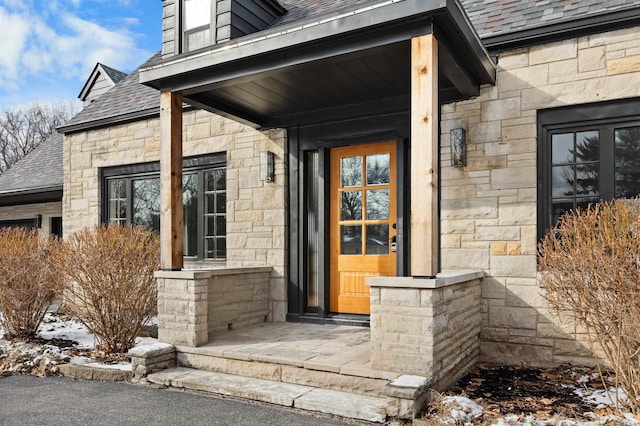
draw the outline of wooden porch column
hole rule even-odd
[[[161,92],[160,99],[160,210],[161,268],[165,270],[181,270],[183,266],[183,209],[182,174],[182,94],[170,92]]]
[[[411,77],[411,213],[410,220],[411,228],[410,245],[411,249],[410,270],[412,276],[423,276],[434,277],[439,271],[439,227],[438,204],[438,151],[439,135],[438,70],[438,43],[433,33],[412,38],[411,57],[412,66]]]

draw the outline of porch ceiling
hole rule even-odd
[[[411,37],[434,32],[439,42],[439,94],[441,104],[478,95],[480,85],[495,82],[495,67],[479,40],[457,0],[395,0],[318,22],[270,30],[231,41],[200,52],[168,58],[141,70],[140,82],[164,91],[181,92],[188,103],[257,127],[280,127],[314,123],[334,119],[410,110]]]

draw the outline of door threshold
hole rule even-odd
[[[343,314],[330,314],[325,317],[319,317],[312,314],[310,315],[300,315],[292,322],[298,322],[322,324],[331,324],[340,325],[357,326],[369,328],[370,326],[370,319],[369,315]]]

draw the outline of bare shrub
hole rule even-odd
[[[638,200],[629,201],[617,200],[610,203],[601,203],[584,210],[564,215],[557,226],[548,233],[540,246],[539,255],[541,278],[545,291],[545,297],[554,313],[562,317],[572,320],[585,327],[589,337],[593,353],[600,368],[607,364],[615,371],[617,383],[627,391],[629,408],[636,414],[640,414],[640,217]],[[597,353],[603,353],[605,360],[599,358]]]
[[[50,267],[51,256],[58,250],[60,243],[56,238],[39,236],[36,230],[28,230],[24,228],[4,228],[0,232],[0,324],[4,331],[4,337],[9,339],[18,338],[35,338],[38,327],[42,321],[47,310],[54,300],[60,294],[63,287],[63,279],[56,269]]]
[[[139,226],[125,227],[113,224],[85,229],[73,235],[66,241],[64,253],[59,259],[58,263],[72,283],[65,294],[65,308],[69,314],[78,319],[96,337],[98,349],[108,353],[123,353],[135,345],[135,338],[156,309],[157,294],[153,272],[159,268],[159,240],[156,235]]]

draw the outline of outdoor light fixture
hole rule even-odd
[[[461,167],[466,166],[466,133],[465,129],[461,128],[450,129],[451,160],[451,165],[455,167]]]
[[[267,151],[260,151],[260,181],[273,182],[275,179],[275,157],[273,152]]]

